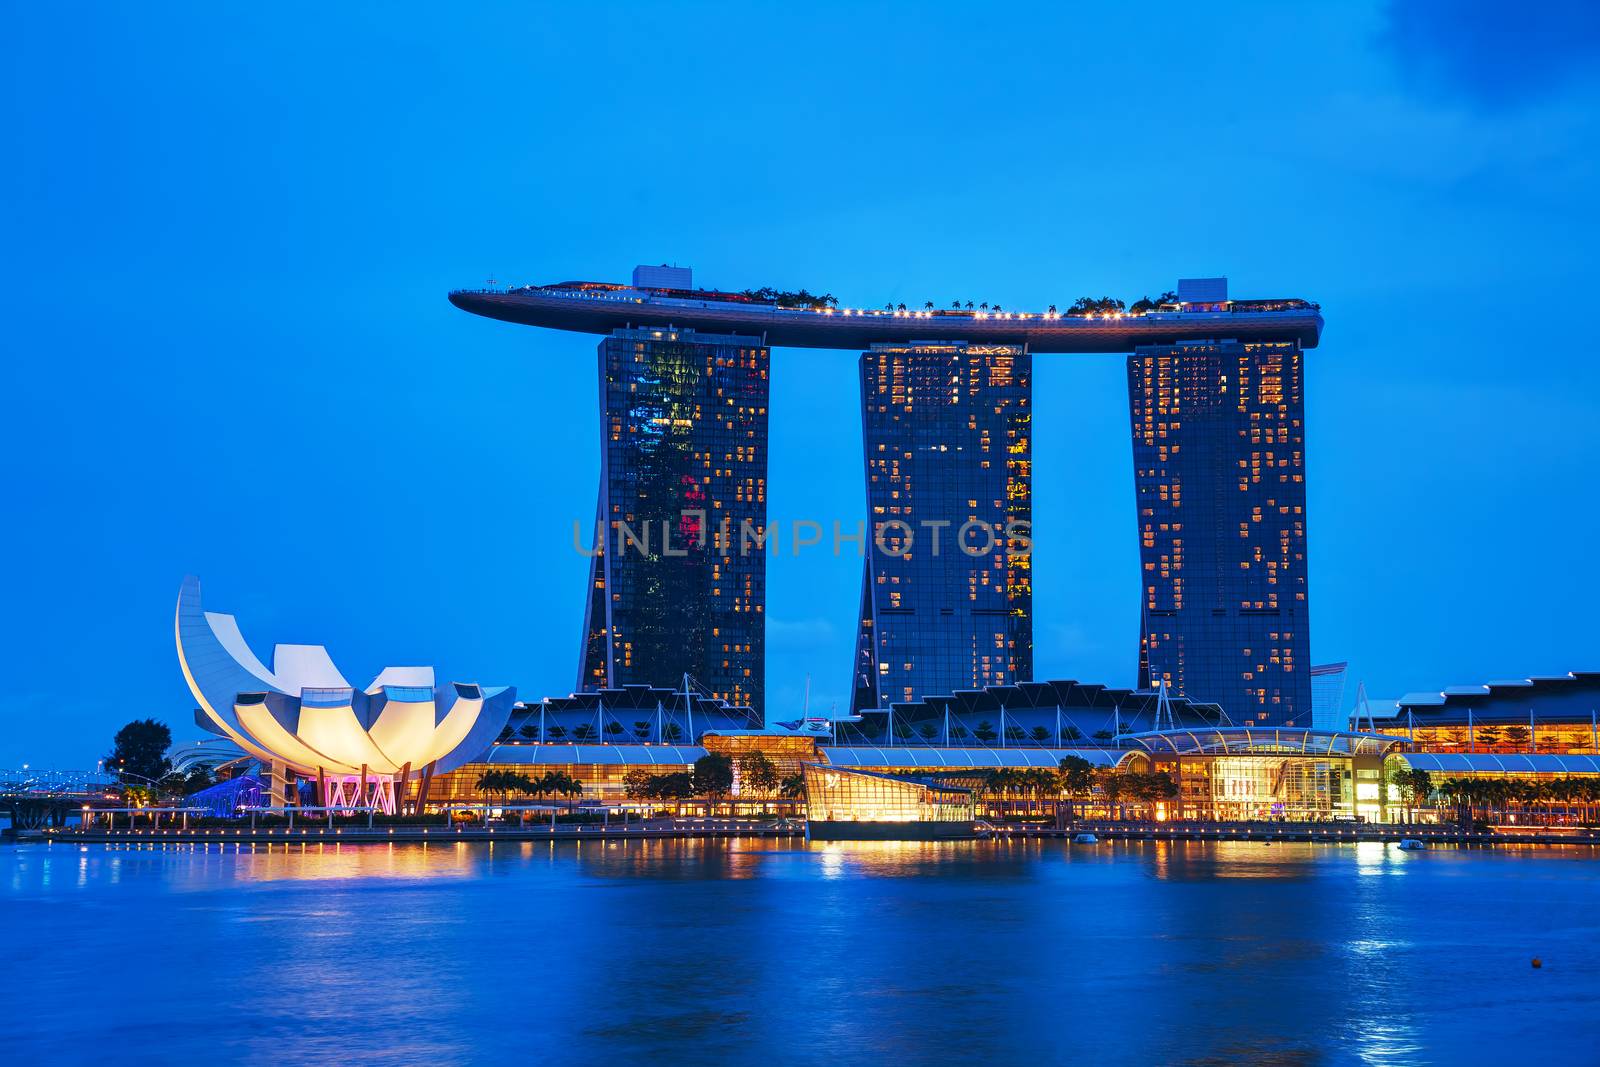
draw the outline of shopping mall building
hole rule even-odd
[[[277,646],[270,669],[250,650],[232,616],[201,610],[198,580],[184,584],[175,621],[179,658],[207,729],[230,740],[269,785],[270,806],[356,804],[390,811],[488,806],[497,799],[480,787],[486,772],[511,771],[532,782],[554,773],[576,787],[560,798],[566,806],[695,814],[777,815],[808,811],[814,823],[968,823],[975,818],[1059,818],[1070,814],[1178,820],[1388,820],[1450,817],[1473,781],[1516,782],[1522,820],[1587,818],[1583,788],[1537,791],[1539,783],[1600,783],[1600,673],[1578,673],[1415,695],[1376,706],[1351,730],[1235,725],[1220,707],[1151,692],[1064,681],[999,685],[893,704],[885,713],[764,723],[752,710],[693,690],[631,685],[518,704],[513,689],[464,682],[436,685],[430,668],[388,668],[363,690],[348,685],[321,646]],[[733,779],[711,796],[691,791],[652,793],[640,785],[665,776],[692,783],[699,760],[726,756]],[[1419,798],[1397,783],[1397,772],[1427,771],[1437,796]]]

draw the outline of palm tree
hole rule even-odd
[[[974,309],[974,305],[972,301],[968,300],[965,304],[965,309],[970,311]]]
[[[933,310],[935,306],[934,302],[930,300],[925,301],[924,308],[926,310]]]
[[[951,302],[951,310],[959,310],[961,307],[961,302],[958,300]]]
[[[635,737],[640,740],[647,740],[650,734],[651,728],[651,724],[647,721],[636,721],[633,725]]]
[[[986,301],[979,304],[979,309],[982,310],[987,311],[989,307],[988,301]]]
[[[528,791],[537,796],[545,796],[560,795],[569,797],[579,795],[583,792],[582,782],[564,771],[548,771],[536,781],[530,781]]]
[[[781,796],[788,799],[803,799],[806,793],[804,773],[794,773],[783,778],[779,788]]]
[[[1068,742],[1075,742],[1081,740],[1084,735],[1080,729],[1074,725],[1068,724],[1061,729],[1061,740]]]
[[[478,792],[482,793],[487,801],[495,794],[500,793],[505,787],[505,782],[508,772],[496,768],[482,772],[475,785]]]

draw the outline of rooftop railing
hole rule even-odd
[[[526,286],[502,289],[465,289],[458,292],[499,296],[525,294],[579,301],[708,309],[725,309],[778,316],[917,319],[959,318],[972,321],[1113,322],[1128,319],[1174,320],[1225,319],[1232,315],[1302,314],[1321,309],[1317,304],[1301,300],[1228,301],[1225,310],[1187,310],[1178,306],[1143,312],[1017,312],[959,309],[885,309],[821,307],[790,307],[719,298],[710,294],[701,300],[658,295],[637,289],[624,293]]]

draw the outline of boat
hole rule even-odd
[[[1074,835],[1072,842],[1075,844],[1099,844],[1099,839],[1093,832],[1081,832]]]
[[[1421,840],[1414,838],[1405,838],[1398,842],[1398,849],[1409,851],[1426,850],[1426,844]]]

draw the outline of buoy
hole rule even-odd
[[[1542,959],[1536,957],[1532,959],[1531,964],[1534,969],[1540,969],[1542,966]]]

